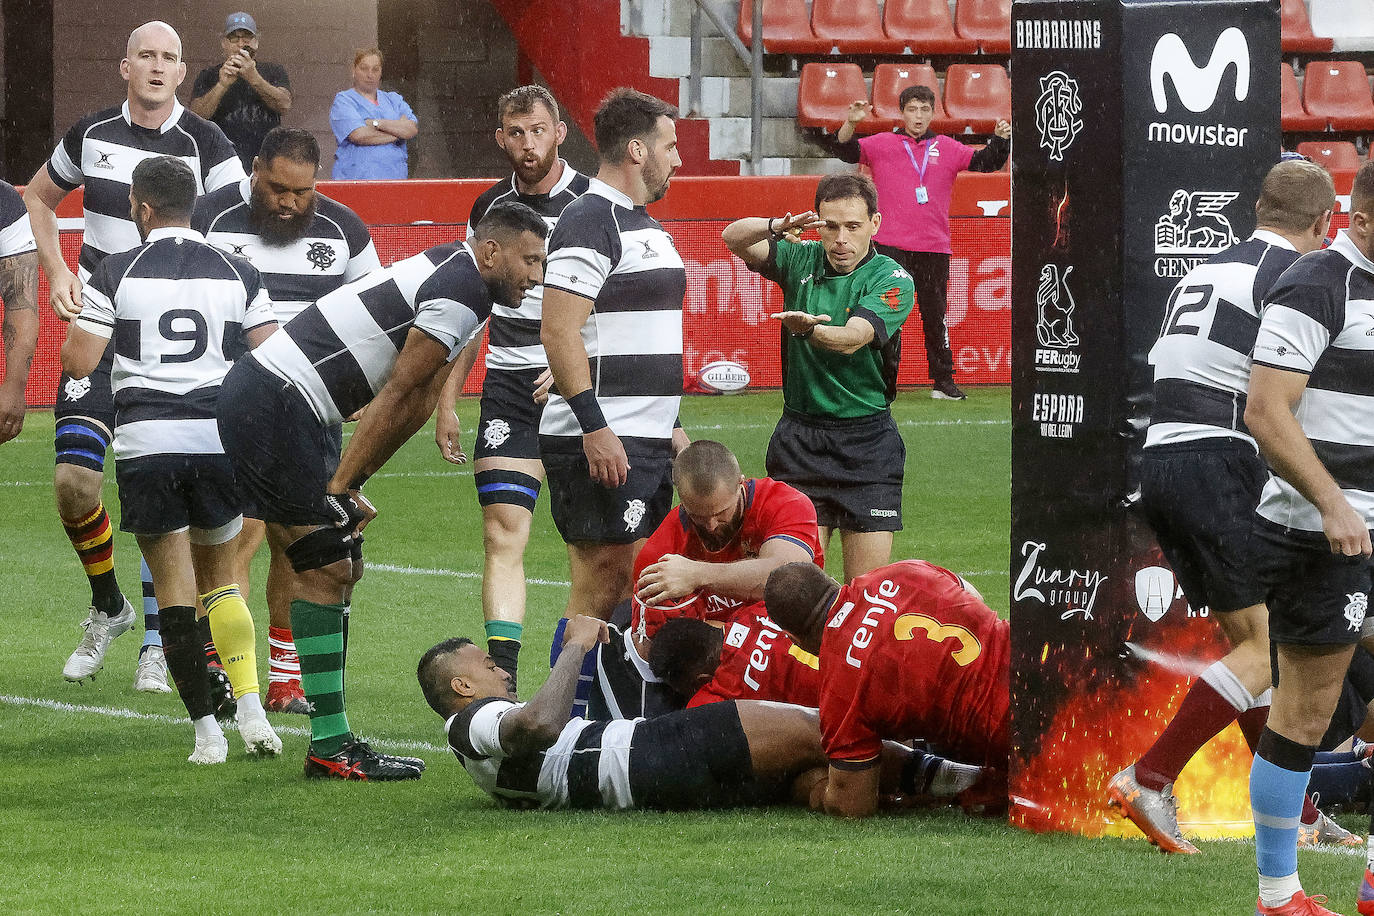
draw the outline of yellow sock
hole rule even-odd
[[[248,608],[236,584],[228,584],[200,596],[202,604],[206,609],[216,649],[232,686],[235,698],[259,691],[256,666],[254,625]]]

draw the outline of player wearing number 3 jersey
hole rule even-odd
[[[823,746],[829,762],[829,780],[825,792],[826,811],[846,816],[865,816],[877,809],[878,767],[882,739],[924,738],[945,756],[990,768],[988,781],[1004,787],[1010,754],[1009,625],[987,608],[975,591],[956,574],[924,561],[909,560],[878,568],[842,587],[811,563],[790,563],[771,573],[764,591],[768,616],[791,635],[799,647],[820,657],[820,716]]]

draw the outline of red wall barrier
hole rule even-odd
[[[675,178],[669,196],[650,209],[674,237],[688,270],[688,293],[684,304],[685,370],[690,380],[705,363],[724,357],[747,365],[755,387],[780,386],[779,327],[767,317],[782,307],[779,288],[750,272],[724,248],[719,235],[728,222],[743,215],[777,215],[809,209],[817,178]],[[952,233],[954,255],[951,261],[948,324],[960,384],[1010,384],[1010,253],[1007,175],[963,175],[956,187]],[[407,182],[321,182],[321,190],[355,209],[370,226],[383,265],[461,236],[472,202],[490,181],[411,181]],[[66,331],[48,307],[46,279],[42,279],[39,292],[42,331],[26,393],[30,406],[51,407],[60,370],[58,353]],[[906,386],[928,383],[919,317],[914,312],[906,327],[899,383]],[[68,225],[61,233],[65,258],[74,267],[80,243],[80,227]],[[81,217],[79,191],[63,202],[58,214],[67,219]],[[479,393],[484,372],[480,360],[464,391]]]

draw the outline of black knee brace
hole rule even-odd
[[[483,506],[495,504],[510,504],[522,507],[533,513],[541,485],[537,478],[517,471],[497,469],[476,472],[475,480],[479,504]]]
[[[332,526],[317,529],[299,538],[286,547],[285,552],[297,574],[325,567],[342,560],[349,559],[354,555],[353,535],[344,529]],[[358,549],[360,557],[361,549],[359,545]]]

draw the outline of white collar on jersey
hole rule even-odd
[[[1355,244],[1348,236],[1348,230],[1340,230],[1329,247],[1337,251],[1353,264],[1366,272],[1374,274],[1374,263],[1361,252]]]
[[[148,235],[145,243],[151,243],[166,238],[180,238],[204,243],[204,237],[198,232],[190,227],[172,226],[154,228]]]
[[[251,175],[241,180],[239,186],[241,198],[245,204],[251,203]]]
[[[183,113],[184,109],[180,102],[174,99],[173,109],[169,116],[158,129],[159,133],[165,133],[176,125]],[[133,126],[129,104],[127,100],[122,104],[122,114],[124,119],[129,125]]]
[[[595,193],[607,198],[617,205],[630,209],[635,209],[636,205],[628,195],[599,179],[591,177],[588,192]]]
[[[558,161],[562,167],[562,172],[556,184],[545,195],[551,198],[565,190],[579,173],[565,160],[560,157]],[[520,194],[514,173],[513,173],[509,184],[513,193]]]
[[[1252,234],[1251,239],[1261,241],[1271,245],[1294,251],[1296,251],[1296,247],[1284,237],[1268,230],[1260,229],[1256,229]]]

